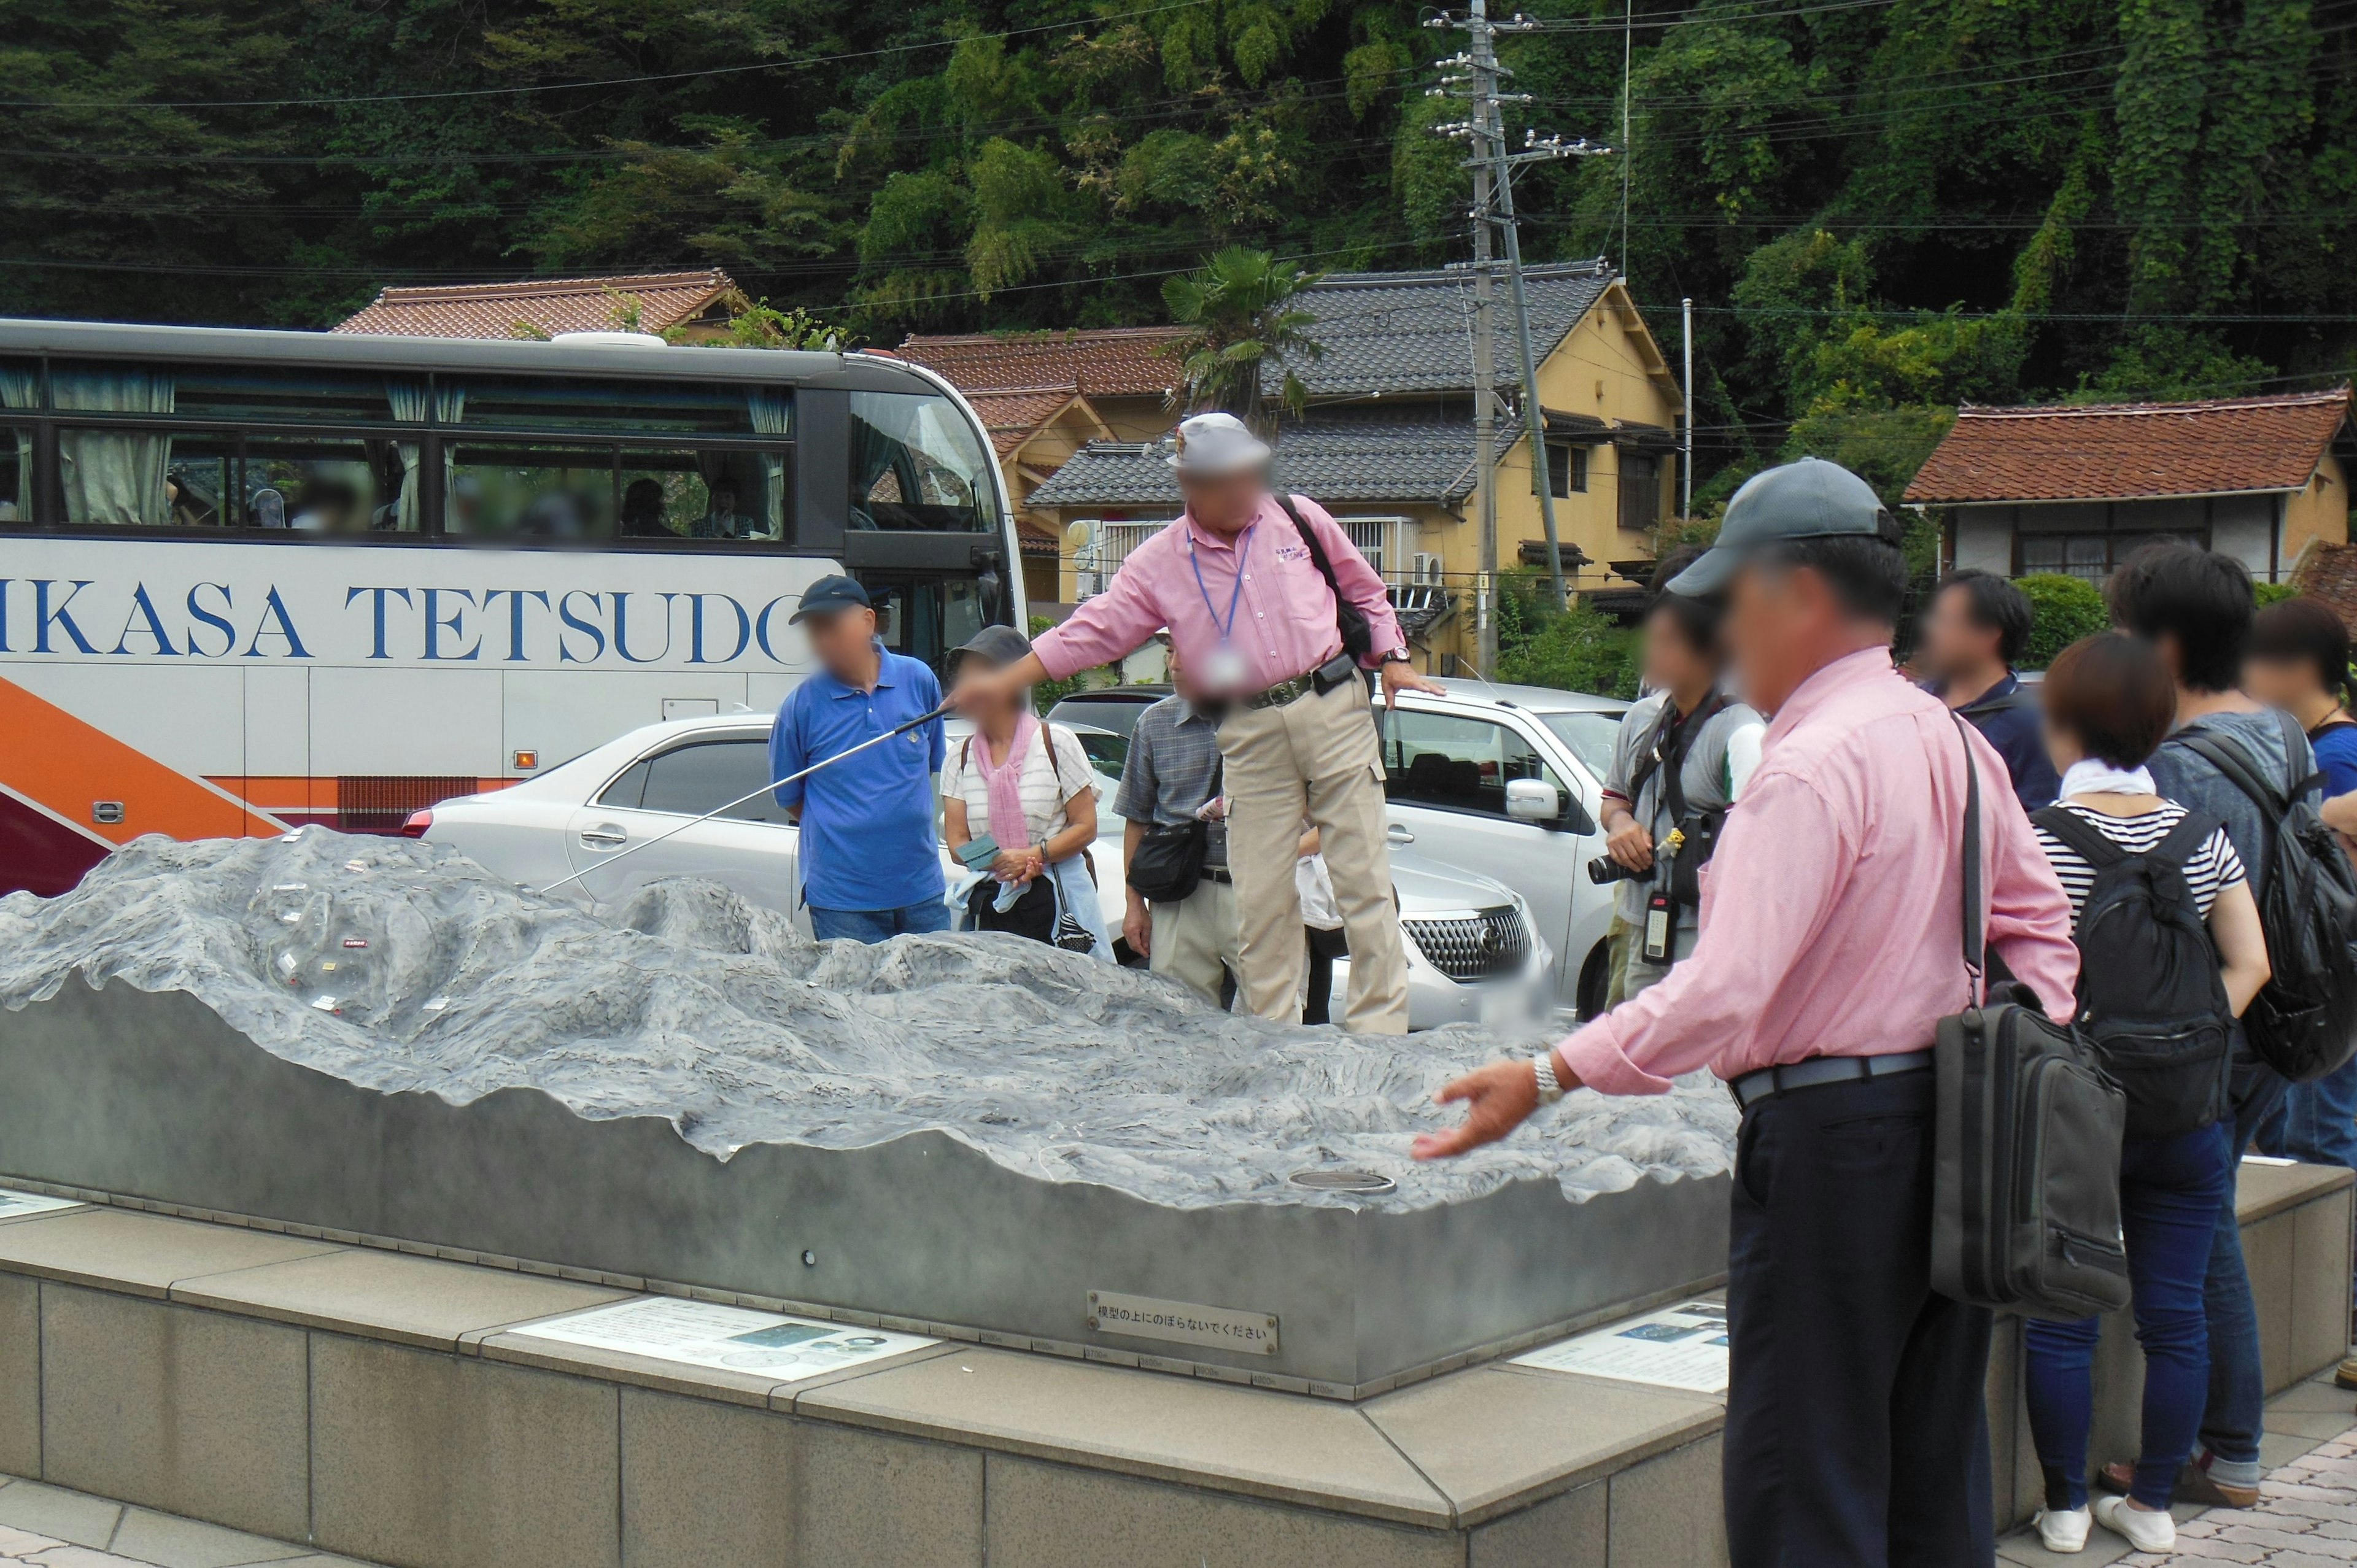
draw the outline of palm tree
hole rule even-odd
[[[1181,359],[1188,411],[1226,410],[1265,433],[1267,424],[1263,409],[1265,371],[1272,362],[1283,368],[1278,397],[1289,413],[1300,413],[1308,392],[1287,360],[1317,360],[1324,349],[1309,334],[1316,315],[1299,306],[1298,296],[1323,276],[1275,260],[1270,252],[1236,245],[1210,256],[1200,273],[1167,279],[1162,295],[1174,321],[1193,329],[1175,348]]]

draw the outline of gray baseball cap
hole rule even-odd
[[[1850,535],[1881,536],[1886,513],[1878,494],[1864,480],[1840,466],[1813,456],[1762,471],[1745,482],[1729,500],[1716,543],[1668,585],[1669,591],[1694,597],[1719,593],[1727,586],[1745,560],[1763,547],[1786,541]]]

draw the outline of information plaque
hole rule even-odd
[[[1724,1394],[1728,1385],[1729,1348],[1725,1305],[1696,1300],[1645,1315],[1512,1358],[1512,1364],[1718,1395]]]
[[[847,1325],[813,1321],[725,1305],[669,1297],[643,1297],[513,1329],[513,1334],[792,1382],[937,1344],[934,1339]]]
[[[0,1187],[0,1219],[8,1219],[29,1214],[81,1207],[79,1200]]]
[[[1200,1346],[1210,1346],[1249,1354],[1274,1355],[1278,1348],[1278,1321],[1275,1315],[1093,1290],[1087,1293],[1087,1326],[1099,1332]]]

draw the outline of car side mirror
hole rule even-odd
[[[1505,812],[1512,820],[1543,824],[1555,824],[1563,815],[1563,802],[1561,793],[1555,785],[1544,779],[1510,779],[1505,786]]]

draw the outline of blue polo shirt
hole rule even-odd
[[[945,886],[935,825],[933,777],[944,764],[943,725],[938,720],[775,791],[780,806],[800,809],[800,863],[805,902],[820,908],[848,910],[894,909],[942,897]],[[819,670],[805,679],[780,705],[770,749],[773,779],[781,778],[904,725],[939,705],[942,693],[932,670],[922,662],[878,647],[881,663],[875,691],[862,692]]]

